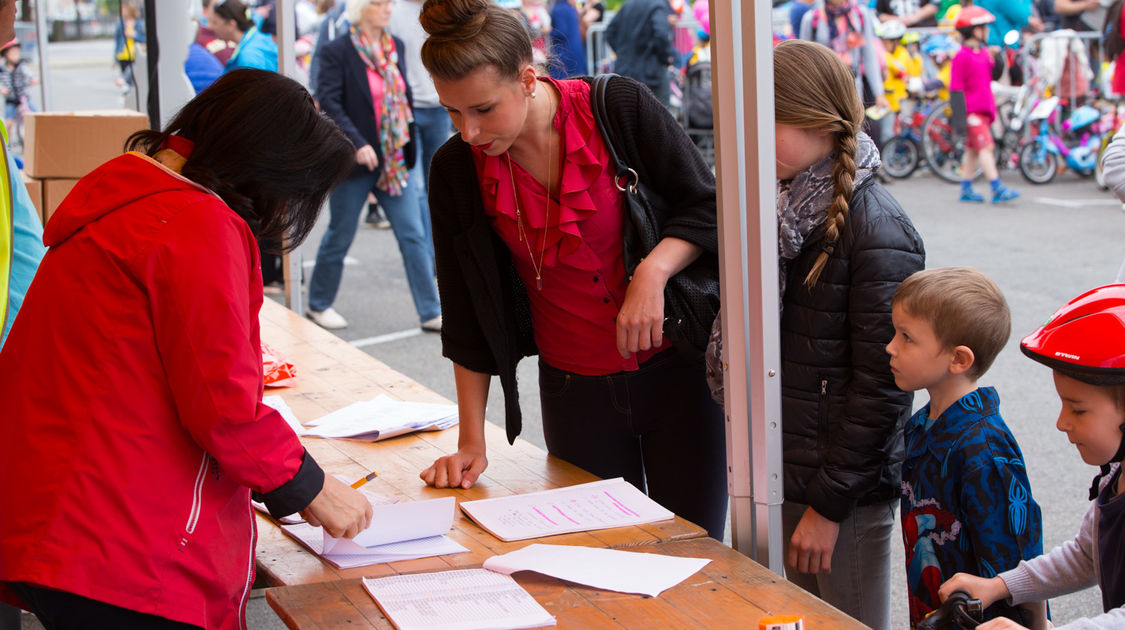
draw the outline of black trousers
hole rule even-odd
[[[554,368],[539,360],[540,393],[545,439],[548,452],[602,478],[623,477],[669,510],[705,528],[710,536],[722,541],[728,505],[724,413],[711,398],[702,360],[687,360],[672,347],[650,358],[639,370],[600,376],[583,376]]]
[[[9,582],[8,586],[22,599],[47,630],[116,630],[120,629],[141,630],[198,630],[199,627],[115,606],[63,591],[54,590],[18,582]]]

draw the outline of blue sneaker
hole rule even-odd
[[[1016,199],[1021,196],[1021,193],[1006,186],[1003,186],[995,191],[992,196],[992,202],[997,203],[1009,201]]]
[[[973,203],[983,203],[984,199],[982,196],[971,189],[962,189],[959,201]]]

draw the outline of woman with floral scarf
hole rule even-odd
[[[434,257],[429,219],[421,208],[422,182],[410,181],[409,174],[415,162],[415,145],[412,141],[413,126],[412,97],[405,76],[404,44],[386,31],[395,0],[348,0],[345,10],[351,29],[323,47],[316,91],[324,112],[342,129],[356,147],[356,165],[350,177],[332,192],[329,203],[331,220],[319,247],[309,289],[309,318],[326,329],[346,328],[348,322],[332,308],[342,277],[344,259],[355,236],[360,215],[368,193],[373,192],[390,221],[401,252],[416,311],[424,330],[441,330],[440,305],[434,278]]]
[[[857,89],[865,107],[877,105],[885,111],[890,112],[890,104],[884,95],[883,82],[883,69],[884,57],[880,40],[875,36],[874,27],[877,19],[871,11],[855,0],[826,0],[822,5],[808,11],[802,19],[799,35],[800,39],[818,42],[832,49],[851,69]],[[869,125],[876,145],[880,145],[883,139],[878,137],[878,125]]]

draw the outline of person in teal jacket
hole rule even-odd
[[[1018,32],[1027,25],[1031,14],[1032,5],[1031,0],[977,0],[975,4],[991,12],[995,17],[995,23],[990,25],[987,43],[988,47],[998,47],[1005,46],[1004,39],[1007,33],[1014,30]],[[1020,39],[1016,38],[1014,44],[1007,47],[1012,48],[1019,48]]]
[[[6,338],[46,249],[42,243],[43,233],[41,220],[23,182],[18,168],[5,140],[3,150],[5,159],[3,166],[0,205],[2,209],[0,220],[0,305],[0,348]]]
[[[225,66],[224,73],[241,68],[251,68],[277,72],[278,66],[278,49],[272,37],[261,32],[251,19],[248,7],[239,0],[219,0],[212,5],[214,18],[208,25],[220,38],[238,43],[234,52]]]

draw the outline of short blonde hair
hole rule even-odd
[[[916,272],[903,281],[892,299],[892,307],[897,305],[913,317],[924,319],[930,324],[937,338],[946,350],[962,345],[971,349],[974,355],[974,362],[967,374],[976,379],[985,373],[1008,340],[1011,326],[1009,308],[1001,290],[988,276],[975,268],[962,266],[929,269]]]
[[[370,4],[375,4],[378,0],[346,0],[345,15],[350,24],[355,25],[359,24],[362,14],[363,9]]]

